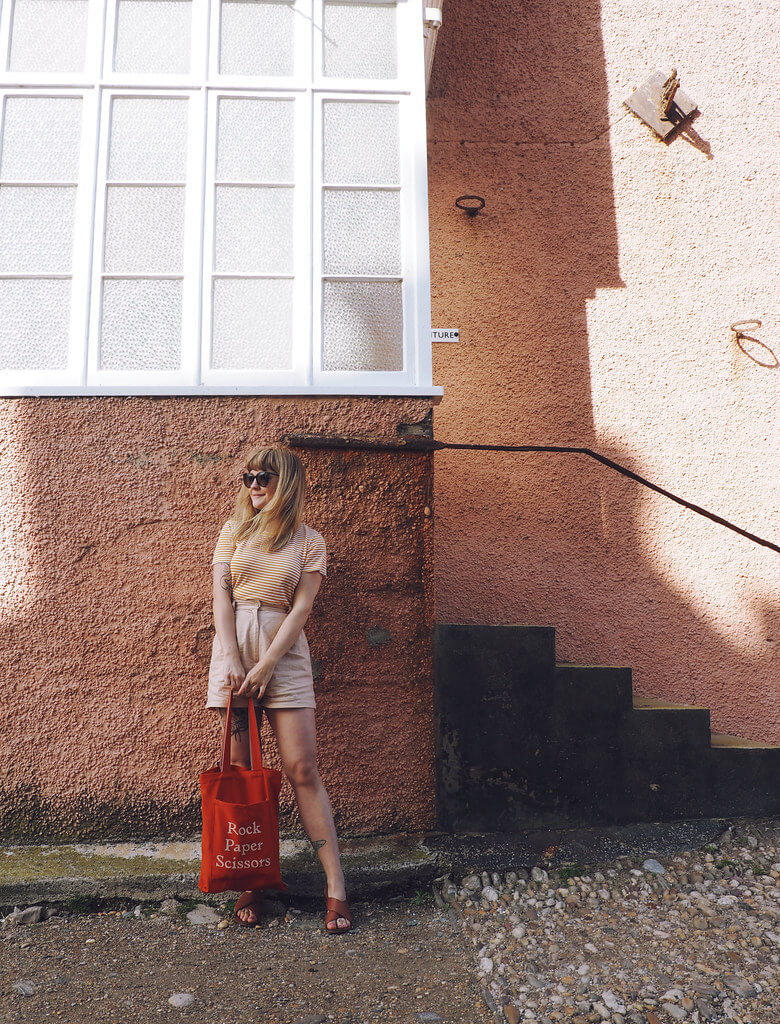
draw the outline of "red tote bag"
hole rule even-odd
[[[199,887],[202,892],[212,893],[234,890],[269,889],[287,891],[280,875],[279,850],[278,803],[283,774],[275,769],[263,767],[258,725],[253,701],[249,701],[249,721],[251,769],[230,764],[230,745],[233,691],[231,691],[226,711],[221,763],[199,774],[202,803],[202,848]]]

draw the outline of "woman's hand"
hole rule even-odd
[[[238,695],[246,695],[252,699],[261,699],[272,677],[277,664],[275,660],[266,655],[244,676],[243,683],[238,691]]]
[[[235,692],[243,683],[246,676],[246,672],[239,654],[235,654],[226,658],[225,684]]]

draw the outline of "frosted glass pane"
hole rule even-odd
[[[0,273],[69,273],[72,260],[72,239],[75,187],[57,187],[53,188],[14,186],[1,186],[0,191]]]
[[[220,74],[260,76],[291,76],[294,72],[294,13],[292,5],[278,2],[260,2],[256,0],[223,0],[221,7],[221,35],[219,69]]]
[[[216,190],[216,226],[215,269],[220,272],[267,273],[291,273],[293,268],[293,188],[279,188],[218,186]]]
[[[4,280],[0,279],[0,367],[5,370],[51,370],[64,369],[67,364],[70,312],[71,280]]]
[[[186,181],[186,167],[188,116],[188,101],[184,99],[142,98],[113,98],[112,105],[110,150],[108,178],[115,180],[138,181]]]
[[[104,280],[103,285],[100,354],[100,369],[123,371],[152,370],[175,370],[180,368],[182,300],[182,282],[167,280]]]
[[[400,184],[398,104],[391,103],[326,101],[323,105],[324,181],[331,184]]]
[[[23,97],[14,96],[6,99],[0,170],[0,179],[15,181],[65,181],[76,182],[78,178],[81,106],[81,100],[77,98]]]
[[[16,0],[13,10],[13,17],[11,29],[10,71],[62,72],[78,72],[84,70],[88,6],[88,0]]]
[[[327,190],[323,192],[324,212],[324,273],[329,274],[364,274],[393,275],[401,273],[399,227],[400,196],[398,192],[372,191]]]
[[[218,279],[214,281],[213,300],[213,314],[212,367],[216,369],[291,369],[292,363],[293,282],[289,280],[245,280]]]
[[[219,100],[217,156],[217,178],[223,180],[243,181],[294,182],[294,102],[286,100],[224,99]]]
[[[329,77],[384,79],[397,78],[396,6],[347,3],[326,3],[324,9],[324,74]]]
[[[184,218],[184,187],[137,187],[109,186],[107,199],[105,241],[104,269],[106,273],[179,273],[182,269]]]
[[[399,371],[403,369],[402,284],[391,282],[324,282],[323,309],[323,369],[337,371]]]
[[[190,0],[119,0],[117,15],[116,42],[114,61],[114,70],[118,72],[149,74],[187,74],[190,70],[191,29],[192,7]]]

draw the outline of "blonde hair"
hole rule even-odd
[[[261,447],[248,459],[247,468],[250,472],[266,470],[279,475],[276,491],[264,508],[258,511],[253,508],[249,489],[243,483],[237,498],[232,518],[235,525],[234,541],[259,541],[266,552],[280,550],[290,542],[301,524],[306,487],[305,469],[300,459],[287,447],[279,445]]]

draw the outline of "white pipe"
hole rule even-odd
[[[426,87],[426,94],[429,87],[435,49],[438,31],[442,23],[442,10],[443,0],[430,0],[431,5],[424,8],[425,65]]]

